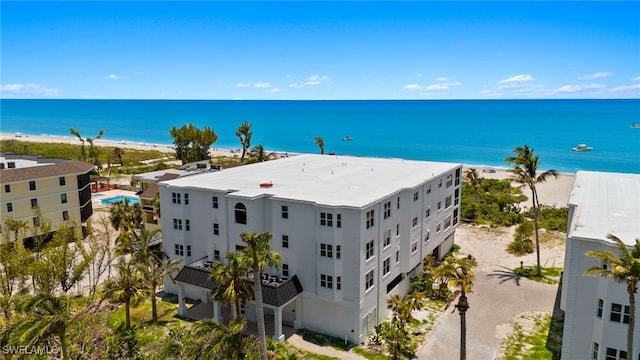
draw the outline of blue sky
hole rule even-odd
[[[497,99],[560,98],[640,98],[640,2],[456,2],[300,2],[150,2],[23,2],[1,1],[1,54],[0,93],[3,98],[219,99]]]

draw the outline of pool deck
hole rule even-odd
[[[96,197],[92,196],[92,207],[95,209],[107,208],[111,205],[103,205],[100,200],[104,199],[119,196],[124,196],[137,197],[136,193],[132,191],[122,190],[117,189],[115,190],[109,190],[97,193],[103,196]],[[95,193],[91,195],[96,195]]]

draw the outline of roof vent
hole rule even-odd
[[[15,167],[15,162],[8,162],[7,165],[8,168],[15,168],[16,166]]]
[[[268,183],[261,183],[259,186],[262,188],[270,188],[274,185],[270,182]]]

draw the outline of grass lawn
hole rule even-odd
[[[549,268],[541,267],[542,276],[538,276],[536,270],[536,266],[526,267],[520,267],[513,269],[514,273],[524,278],[542,283],[549,284],[558,284],[560,276],[564,268],[553,267]]]
[[[498,359],[507,360],[517,360],[521,359],[536,360],[549,360],[553,359],[553,351],[559,351],[559,344],[552,340],[553,336],[550,336],[551,324],[551,315],[530,314],[521,316],[514,325],[514,331],[504,342],[501,350],[502,356]],[[529,329],[525,329],[524,323],[531,325]]]

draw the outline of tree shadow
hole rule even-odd
[[[499,279],[500,279],[499,283],[502,284],[509,281],[514,281],[518,287],[519,285],[520,287],[520,282],[521,276],[515,273],[513,270],[503,266],[499,267],[506,270],[501,270],[499,269],[495,270],[486,276],[493,277],[495,277]]]

